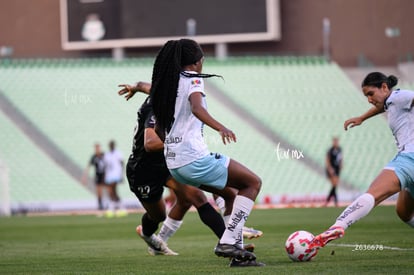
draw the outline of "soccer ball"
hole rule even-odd
[[[318,248],[309,249],[309,244],[314,239],[314,235],[306,231],[301,230],[293,233],[288,237],[285,244],[285,248],[289,258],[294,261],[298,262],[309,261],[318,254]]]

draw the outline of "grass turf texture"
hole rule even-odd
[[[228,268],[228,259],[220,258],[214,255],[213,249],[217,241],[213,233],[199,221],[197,213],[188,213],[181,228],[169,242],[169,247],[180,253],[180,256],[151,256],[147,254],[147,248],[143,241],[136,236],[135,229],[140,220],[142,214],[132,214],[127,217],[110,219],[86,216],[20,217],[0,218],[0,274],[227,274],[360,274],[364,273],[379,274],[412,274],[414,250],[413,241],[414,231],[398,219],[393,206],[379,206],[370,215],[347,230],[345,237],[332,243],[320,250],[318,255],[310,262],[296,263],[289,260],[284,249],[285,240],[292,232],[302,229],[317,234],[330,225],[342,209],[334,208],[254,210],[246,223],[263,231],[265,235],[253,241],[256,245],[255,253],[260,261],[266,263],[266,267]],[[382,250],[371,248],[372,246],[397,247],[405,250],[394,250],[386,248]],[[356,250],[357,244],[361,250]]]

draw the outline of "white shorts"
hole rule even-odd
[[[122,176],[117,176],[119,175],[115,176],[116,175],[111,176],[107,175],[109,176],[105,176],[105,184],[110,185],[115,183],[119,183],[122,182]]]

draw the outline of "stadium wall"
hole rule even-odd
[[[414,7],[414,1],[408,0],[307,0],[280,0],[282,36],[280,41],[272,42],[244,43],[236,43],[229,45],[229,53],[233,55],[243,55],[247,54],[256,55],[322,55],[322,18],[329,18],[331,23],[330,48],[332,59],[342,66],[372,65],[385,66],[394,65],[401,61],[412,61],[414,53],[414,38],[411,34],[411,28],[414,24],[414,18],[410,15]],[[0,47],[5,46],[13,48],[13,57],[19,58],[48,57],[66,57],[109,56],[112,52],[108,50],[90,51],[64,51],[61,46],[59,4],[59,0],[38,0],[34,1],[20,0],[1,0],[0,5]],[[159,48],[135,48],[127,50],[127,55],[132,56],[153,55]],[[213,45],[205,45],[206,51],[211,54],[214,50]],[[386,28],[391,37],[386,35]],[[246,18],[247,21],[255,18]]]

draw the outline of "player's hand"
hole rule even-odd
[[[122,87],[122,89],[118,91],[118,94],[121,95],[125,95],[125,97],[127,101],[131,98],[133,97],[137,90],[132,86],[128,84],[121,84],[117,86],[120,87]]]
[[[350,128],[352,128],[356,126],[361,125],[363,121],[360,117],[355,117],[350,119],[349,119],[344,122],[344,129],[347,130],[348,130],[348,126]]]
[[[231,130],[224,127],[225,128],[220,129],[219,132],[222,138],[222,140],[224,144],[231,143],[232,141],[234,142],[238,141],[236,140],[236,136]]]

